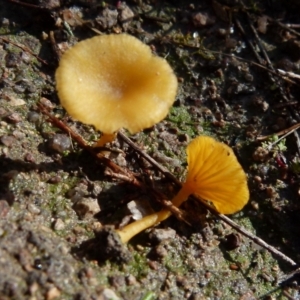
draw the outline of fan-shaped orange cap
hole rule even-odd
[[[201,199],[211,201],[219,213],[232,214],[242,209],[249,199],[249,193],[246,176],[235,155],[231,148],[224,144],[219,142],[208,136],[200,136],[192,141],[187,147],[188,167],[188,173],[185,185],[191,190],[191,193],[197,194]]]
[[[91,38],[80,42],[66,52],[62,57],[55,75],[58,94],[62,105],[72,117],[86,124],[91,124],[104,133],[109,134],[117,131],[122,127],[127,128],[132,134],[145,128],[150,127],[162,120],[167,114],[175,99],[177,88],[177,79],[170,66],[165,59],[153,55],[150,48],[135,37],[125,34],[110,34]]]

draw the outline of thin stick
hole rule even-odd
[[[288,72],[280,69],[277,69],[278,72],[283,75],[286,76],[297,79],[300,79],[300,75],[292,72]]]
[[[242,33],[245,37],[248,44],[255,56],[258,62],[262,65],[264,64],[264,62],[262,58],[261,58],[257,52],[253,43],[248,37],[245,31],[240,22],[237,18],[234,18],[235,24],[236,22],[237,27]]]
[[[222,220],[228,224],[233,228],[239,232],[246,236],[257,244],[268,250],[270,252],[293,266],[297,266],[297,263],[290,258],[274,247],[265,242],[265,241],[254,235],[237,224],[225,215],[219,215]]]
[[[284,135],[284,137],[290,134],[299,128],[300,128],[300,123],[298,123],[288,128],[274,134],[263,136],[259,136],[255,139],[258,141],[262,141],[267,139],[275,135],[280,136]]]
[[[40,6],[24,2],[16,0],[9,0],[10,2],[18,4],[24,6],[36,9],[45,10],[46,10],[45,8]]]
[[[274,106],[275,108],[279,108],[291,106],[298,105],[299,103],[299,101],[290,101],[286,103],[281,103]]]
[[[292,27],[288,25],[291,25],[289,24],[286,25],[280,22],[269,17],[268,16],[268,21],[270,21],[283,28],[287,30],[288,31],[289,31],[295,35],[298,35],[296,36],[300,37],[300,33],[297,31],[291,28]]]
[[[297,269],[287,274],[282,276],[278,281],[279,285],[280,284],[290,279],[295,276],[295,275],[300,274],[300,268],[297,268]]]
[[[123,133],[120,130],[117,135],[124,141],[137,152],[149,162],[154,166],[166,177],[172,180],[176,185],[181,187],[181,182],[171,173],[157,162],[150,156],[140,148]]]
[[[274,68],[268,56],[266,51],[258,34],[257,31],[253,25],[252,21],[251,20],[248,12],[246,12],[248,18],[248,22],[251,29],[255,37],[259,47],[264,57],[267,62],[269,68],[274,71]]]

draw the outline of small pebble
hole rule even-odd
[[[56,231],[63,230],[65,228],[65,224],[59,217],[54,223],[53,227],[55,231],[56,229]]]
[[[154,229],[153,229],[149,235],[149,238],[154,241],[159,243],[167,239],[174,239],[176,235],[176,231],[174,229],[170,228],[164,229],[156,228]]]
[[[20,122],[21,122],[22,118],[21,117],[18,113],[13,113],[11,114],[6,117],[6,121],[12,124],[16,124]]]
[[[216,299],[223,299],[221,298],[223,294],[222,291],[218,290],[216,291],[214,291],[214,296],[215,294]],[[250,300],[249,298],[248,300]],[[253,298],[252,300],[254,300]]]
[[[5,108],[0,107],[0,117],[2,117],[6,115],[7,115],[8,112],[4,109]]]
[[[254,79],[253,75],[249,73],[246,73],[244,76],[245,80],[248,82],[252,82]]]
[[[87,186],[86,184],[80,183],[79,185],[74,188],[70,189],[67,193],[66,196],[71,199],[72,202],[75,203],[83,198],[83,197],[88,195]]]
[[[0,138],[0,142],[7,147],[12,147],[13,145],[16,141],[15,137],[9,135],[5,135]]]
[[[110,283],[113,287],[118,288],[122,287],[126,285],[125,278],[124,276],[120,275],[116,275],[111,277],[110,276],[109,281]]]
[[[255,161],[263,162],[264,161],[268,159],[269,157],[269,151],[265,149],[262,147],[257,147],[252,156]]]
[[[10,68],[15,67],[19,66],[18,65],[21,61],[20,53],[14,52],[12,53],[8,53],[5,58],[6,63],[6,67]]]
[[[135,276],[134,276],[131,274],[126,277],[126,281],[127,285],[135,285],[137,284],[137,280],[136,280]]]
[[[32,153],[26,153],[24,157],[24,161],[32,163],[36,162],[35,161],[35,159]]]
[[[140,251],[144,251],[145,248],[143,248],[145,247],[139,244],[136,245],[136,250]]]
[[[128,28],[134,16],[134,12],[124,3],[126,2],[120,2],[122,3],[120,9],[121,7],[121,11],[119,13],[119,17],[118,15],[119,20],[122,25],[123,29],[126,31]]]
[[[107,7],[103,9],[95,19],[95,21],[101,28],[102,29],[106,29],[111,28],[117,24],[118,18],[118,11],[115,9],[110,9]]]
[[[239,247],[241,243],[241,239],[240,235],[235,233],[232,233],[225,236],[224,247],[229,251],[233,250]]]
[[[236,39],[232,38],[227,38],[226,41],[226,45],[225,45],[227,49],[234,49],[236,48],[238,43]]]
[[[23,62],[27,63],[27,64],[31,62],[32,59],[32,55],[28,55],[30,54],[26,52],[22,52],[21,54],[21,58]]]
[[[94,184],[91,192],[92,194],[92,196],[96,197],[94,198],[98,197],[102,190],[102,187],[100,185]]]
[[[257,17],[257,28],[258,32],[263,33],[261,34],[265,34],[267,32],[268,20],[268,16],[264,15]]]
[[[257,96],[257,95],[252,98],[252,104],[257,107],[258,107],[264,112],[268,110],[269,106],[269,105],[261,96]]]
[[[37,123],[39,121],[40,117],[40,115],[36,112],[32,111],[28,113],[27,116],[27,120],[32,123]]]
[[[131,214],[133,219],[136,220],[142,219],[144,217],[153,213],[154,212],[149,204],[149,202],[148,201],[138,200],[133,200],[127,203],[127,208]]]
[[[11,24],[10,23],[9,19],[5,18],[3,18],[2,21],[2,25],[6,27],[7,27]]]
[[[61,295],[61,293],[58,288],[54,287],[51,287],[48,291],[46,295],[46,299],[49,300],[51,300],[57,298]]]
[[[167,256],[168,255],[168,251],[161,245],[158,245],[155,249],[155,251],[158,256],[162,258]]]
[[[7,147],[3,147],[1,150],[2,155],[5,157],[7,157],[9,153],[9,151]]]
[[[227,29],[223,28],[221,28],[217,29],[217,32],[216,32],[219,37],[225,37],[226,36],[228,32]]]
[[[0,125],[2,128],[7,128],[8,127],[8,123],[4,121],[2,121],[1,120]]]
[[[33,295],[38,291],[39,287],[38,283],[37,282],[33,282],[35,283],[32,283],[29,287],[30,294]]]
[[[76,235],[83,234],[86,232],[85,229],[80,226],[75,226],[72,230]]]
[[[104,300],[119,300],[122,299],[118,297],[113,290],[106,288],[99,294],[99,299]]]
[[[279,270],[279,266],[277,265],[271,268],[274,272],[275,271],[278,272]]]
[[[277,193],[275,188],[271,186],[267,186],[266,189],[267,195],[271,198],[272,198],[276,197]]]
[[[33,214],[39,214],[41,211],[37,206],[31,203],[29,203],[27,207],[29,212],[31,212]]]
[[[153,261],[151,259],[148,263],[149,267],[153,270],[158,270],[159,266],[158,262],[157,261]]]
[[[261,183],[262,182],[262,178],[260,176],[256,175],[255,174],[254,179],[257,183]]]
[[[127,166],[127,162],[123,154],[119,154],[116,159],[117,164],[122,167],[126,167]]]
[[[9,103],[11,106],[20,106],[25,105],[26,102],[22,99],[20,98],[16,98],[12,96],[10,96],[9,99],[10,100]]]
[[[189,142],[190,138],[187,134],[180,134],[178,137],[179,142],[184,143],[185,143]]]
[[[53,176],[48,180],[49,183],[54,184],[60,183],[62,180],[61,176],[57,175]]]
[[[25,133],[22,132],[18,130],[14,130],[12,134],[13,134],[13,136],[17,138],[19,140],[21,140],[25,138],[26,137]]]
[[[215,19],[214,17],[205,12],[199,12],[194,14],[193,14],[192,18],[192,22],[195,27],[202,27],[214,24],[216,20]]]
[[[91,198],[83,198],[75,203],[73,207],[73,208],[77,214],[81,219],[87,219],[91,218],[101,210],[99,205],[98,201]]]
[[[251,205],[253,209],[258,211],[259,209],[259,204],[255,201],[251,201]]]
[[[60,153],[62,153],[71,149],[71,141],[69,137],[67,135],[63,134],[55,134],[49,141],[49,147],[56,151]]]
[[[10,207],[7,201],[4,200],[0,200],[0,217],[1,219],[6,217],[10,209]]]
[[[229,268],[232,270],[239,270],[240,269],[238,265],[234,263],[233,263],[229,265]]]
[[[54,104],[48,99],[43,97],[40,99],[40,103],[47,107],[47,108],[52,109],[54,108]]]

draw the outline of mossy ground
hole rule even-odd
[[[145,191],[105,175],[105,168],[86,152],[75,144],[65,152],[58,153],[49,147],[49,139],[60,131],[43,116],[35,106],[42,97],[50,100],[52,113],[82,135],[89,142],[99,135],[92,128],[69,119],[61,108],[55,91],[53,78],[58,58],[52,48],[49,35],[54,29],[58,45],[72,40],[64,26],[56,27],[63,8],[70,11],[75,1],[52,10],[24,7],[4,0],[0,5],[0,39],[1,76],[0,105],[1,111],[0,137],[12,137],[8,145],[2,138],[0,148],[0,197],[10,206],[2,208],[0,224],[0,256],[5,258],[0,264],[0,294],[3,299],[52,299],[53,293],[57,299],[92,299],[103,292],[103,288],[110,288],[122,299],[300,299],[298,278],[282,287],[277,282],[283,274],[292,270],[290,266],[244,237],[236,249],[228,251],[223,243],[227,235],[235,231],[190,200],[183,205],[193,226],[189,226],[173,217],[159,225],[159,228],[173,228],[176,232],[175,238],[157,243],[150,240],[148,231],[141,234],[127,246],[134,260],[123,264],[110,261],[103,262],[89,259],[89,243],[100,226],[110,224],[119,225],[127,215],[126,205],[130,200],[147,199],[155,209],[159,209],[159,203]],[[254,61],[250,49],[239,49],[244,39],[238,31],[227,37],[217,36],[232,25],[220,17],[209,1],[196,3],[168,1],[157,3],[153,1],[127,1],[137,16],[126,30],[153,45],[158,55],[166,57],[181,81],[177,100],[166,119],[152,128],[132,136],[136,143],[180,179],[185,179],[185,148],[189,140],[201,134],[210,135],[232,146],[248,175],[251,198],[244,210],[231,218],[239,224],[284,252],[297,262],[300,258],[299,223],[299,175],[278,165],[277,156],[272,153],[265,160],[255,161],[252,154],[261,143],[255,140],[256,135],[266,132],[271,133],[278,131],[279,117],[289,120],[291,112],[286,108],[277,108],[276,104],[283,103],[277,85],[267,80],[267,74],[245,62],[229,57],[233,53]],[[118,140],[111,146],[124,153],[127,168],[135,172],[142,181],[173,197],[174,186],[150,165],[145,164],[136,153]],[[79,186],[85,187],[84,197],[94,198],[100,205],[100,212],[91,218],[80,219],[67,192]],[[85,38],[95,35],[93,18],[97,11],[84,0],[77,4],[85,25],[71,27],[75,37]],[[214,25],[198,28],[192,20],[193,14],[204,11],[211,17],[216,19]],[[298,155],[293,137],[288,137],[286,150],[281,152],[290,162]],[[266,11],[267,5],[250,1],[248,8],[253,17]],[[274,39],[270,33],[267,41],[280,50],[282,41]],[[225,48],[229,36],[237,41],[236,49]],[[107,33],[123,29],[120,24],[110,29],[97,29]],[[241,18],[244,14],[242,9],[234,8],[235,17]],[[16,112],[19,118],[16,123],[7,117]],[[297,94],[299,86],[292,86],[290,92],[292,96]],[[27,114],[36,113],[40,116],[33,122]],[[293,13],[287,7],[286,14],[293,19]],[[107,3],[109,9],[115,9],[115,3]],[[93,192],[95,186],[101,188],[100,192]],[[226,52],[229,56],[222,56],[218,52]],[[36,56],[41,57],[47,64],[42,63]],[[64,227],[57,227],[58,219]],[[262,97],[262,103],[253,97]],[[279,58],[272,56],[275,64]],[[264,101],[270,105],[265,110]],[[249,81],[248,73],[254,77]],[[112,158],[117,161],[117,153]],[[49,36],[42,38],[44,32]]]

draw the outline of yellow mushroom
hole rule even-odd
[[[136,38],[126,34],[113,34],[109,35],[97,36],[80,42],[66,52],[62,57],[55,75],[57,92],[62,105],[72,117],[84,123],[93,125],[104,134],[96,146],[101,146],[115,138],[115,133],[121,128],[126,128],[132,133],[136,133],[161,121],[167,114],[175,99],[178,84],[177,79],[172,69],[165,59],[152,54],[150,47],[146,45]]]
[[[228,214],[232,214],[242,209],[249,200],[249,193],[246,176],[231,148],[224,144],[219,142],[212,138],[207,136],[200,136],[192,141],[187,148],[188,172],[186,180],[178,194],[173,198],[172,202],[174,206],[179,207],[184,201],[188,199],[189,195],[194,194],[199,197],[202,201],[209,201],[219,213]],[[170,211],[164,209],[159,212],[152,214],[132,223],[117,231],[123,243],[127,242],[138,233],[166,219],[171,215]]]
[[[187,149],[188,171],[186,182],[184,184],[184,188],[203,199],[211,202],[219,213],[226,214],[232,214],[242,209],[249,200],[249,192],[247,184],[247,178],[245,173],[239,163],[233,151],[230,147],[207,136],[202,136],[193,140],[189,145]]]

